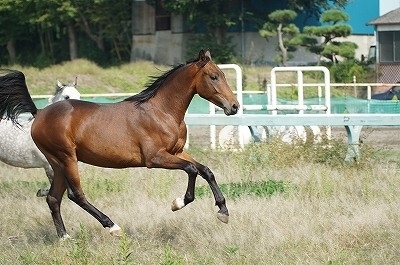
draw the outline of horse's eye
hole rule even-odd
[[[67,95],[63,97],[65,98],[65,100],[69,99],[71,97]]]
[[[211,80],[216,80],[219,78],[215,75],[211,75],[210,78],[211,76]]]

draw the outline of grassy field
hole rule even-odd
[[[396,264],[400,263],[400,167],[397,153],[362,144],[362,159],[359,163],[343,164],[347,146],[340,139],[315,145],[307,144],[289,145],[276,141],[248,146],[243,152],[210,151],[204,141],[192,140],[189,151],[195,158],[212,169],[226,197],[230,216],[229,224],[222,223],[216,219],[217,207],[205,181],[199,177],[197,181],[196,200],[178,212],[170,211],[170,202],[185,192],[188,178],[184,172],[155,169],[106,169],[79,164],[83,187],[88,200],[113,219],[124,231],[122,238],[114,238],[91,216],[65,197],[62,206],[62,214],[71,239],[59,242],[45,198],[35,198],[36,190],[48,185],[43,169],[22,169],[0,164],[0,264],[74,264],[158,264],[162,265],[221,264]],[[56,80],[71,82],[78,76],[78,88],[83,93],[139,92],[143,88],[151,75],[157,75],[170,67],[142,62],[104,70],[83,59],[39,71],[33,68],[9,67],[24,71],[31,94],[52,94]],[[246,78],[246,90],[258,90],[263,79],[268,77],[268,68],[243,68]],[[391,153],[390,162],[385,158],[385,152]]]
[[[187,176],[182,172],[157,169],[127,169],[119,170],[98,168],[82,164],[80,168],[84,191],[90,201],[109,216],[124,229],[124,235],[120,238],[114,238],[93,218],[65,197],[62,207],[62,213],[68,230],[73,239],[59,242],[45,199],[35,197],[36,189],[47,185],[43,169],[25,170],[0,164],[0,214],[0,264],[271,264],[397,264],[400,260],[400,179],[399,164],[380,161],[373,147],[363,146],[363,159],[359,164],[344,165],[342,159],[346,148],[344,144],[334,141],[329,149],[326,144],[314,146],[299,144],[295,146],[274,142],[250,146],[243,152],[210,151],[196,145],[189,150],[195,157],[213,170],[227,199],[227,205],[230,211],[230,222],[226,225],[216,219],[217,208],[205,181],[199,178],[197,182],[197,197],[195,201],[178,212],[170,211],[170,202],[186,190]]]
[[[36,95],[53,94],[55,85],[57,80],[63,83],[72,83],[77,76],[78,82],[78,89],[82,94],[103,93],[137,93],[144,89],[146,85],[151,81],[151,76],[160,76],[164,71],[169,70],[172,66],[160,65],[154,65],[153,63],[146,61],[137,62],[123,65],[118,67],[102,68],[89,61],[83,59],[79,59],[72,62],[68,62],[48,68],[40,69],[29,67],[23,67],[16,65],[8,68],[20,70],[25,74],[27,84],[31,94]],[[243,74],[243,90],[265,91],[264,79],[269,84],[271,67],[252,67],[243,65],[241,66]],[[278,82],[293,84],[297,83],[297,76],[293,73],[278,73]],[[224,71],[233,90],[236,90],[235,75],[235,70],[227,69]],[[283,92],[285,97],[297,95],[297,91],[294,87],[288,90]],[[305,76],[305,82],[309,81],[316,82],[323,82],[323,79],[315,79],[309,76]],[[317,91],[315,88],[305,93],[311,93],[311,96],[316,96]]]

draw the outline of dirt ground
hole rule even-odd
[[[389,150],[400,151],[400,127],[387,126],[385,127],[372,127],[364,126],[361,132],[360,139],[363,143],[367,144],[381,148],[384,148]],[[334,130],[345,136],[343,137],[347,137],[345,129],[341,129],[338,127]]]
[[[386,150],[400,151],[400,127],[387,126],[383,127],[375,127],[363,126],[360,137],[360,142],[374,147],[388,149]],[[195,145],[201,147],[210,147],[210,130],[208,126],[195,126],[189,128],[189,145]],[[347,135],[346,131],[344,127],[332,127],[332,137],[337,140],[342,139],[347,142]],[[217,127],[216,134],[216,143],[218,147],[218,136],[220,131],[223,127]]]

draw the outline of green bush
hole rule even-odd
[[[221,44],[217,44],[215,37],[214,37],[209,34],[200,34],[196,35],[188,41],[188,47],[186,50],[186,57],[189,58],[193,57],[202,49],[206,50],[210,50],[212,55],[213,60],[217,63],[231,63],[236,62],[236,56],[234,50],[234,46],[230,45],[231,41],[230,38],[226,38]]]
[[[371,72],[373,70],[366,65],[358,61],[354,60],[345,60],[347,61],[340,62],[336,64],[328,64],[327,67],[329,68],[331,76],[334,82],[339,83],[349,83],[353,82],[353,76],[357,77],[356,78],[357,82],[367,82],[371,80],[367,80]]]

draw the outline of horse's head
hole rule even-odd
[[[195,78],[194,82],[197,94],[198,94],[203,98],[213,103],[219,107],[221,107],[226,115],[232,115],[236,114],[240,106],[240,105],[232,91],[227,82],[224,74],[221,70],[212,60],[211,55],[209,51],[205,52],[202,49],[199,53],[198,59],[194,62],[198,68],[198,71]]]
[[[78,90],[76,88],[77,83],[77,79],[76,77],[74,83],[65,85],[58,81],[57,82],[55,94],[51,97],[50,96],[49,102],[52,103],[68,99],[80,99],[80,94]]]

